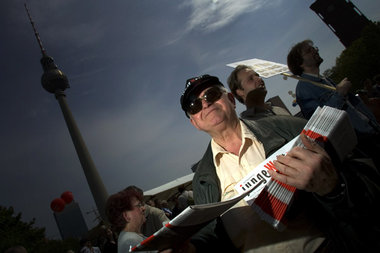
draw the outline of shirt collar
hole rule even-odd
[[[314,77],[322,79],[325,77],[323,75],[317,74],[308,73],[304,72],[303,74]]]

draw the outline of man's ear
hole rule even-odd
[[[302,62],[303,63],[299,64],[299,66],[302,70],[303,73],[305,70],[305,61],[302,57]]]
[[[232,104],[236,106],[236,103],[234,95],[231,93],[226,94],[228,95],[228,99],[232,102],[230,103],[234,103]]]
[[[193,126],[197,129],[200,130],[200,129],[196,121],[190,116],[190,121]]]

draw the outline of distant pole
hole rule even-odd
[[[64,90],[69,87],[67,76],[55,65],[53,58],[47,55],[46,51],[43,47],[38,33],[35,27],[26,5],[24,4],[27,13],[42,53],[41,63],[44,71],[41,79],[42,87],[50,93],[53,93],[58,101],[68,128],[77,153],[84,172],[95,202],[100,215],[103,220],[106,220],[105,209],[106,201],[108,197],[108,194],[96,167],[90,155],[72,114],[66,101],[66,97]]]

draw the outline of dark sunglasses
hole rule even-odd
[[[187,113],[192,115],[197,113],[201,111],[203,107],[202,102],[202,100],[205,100],[208,104],[212,104],[220,99],[222,95],[224,92],[220,87],[216,86],[214,86],[205,92],[203,96],[200,97],[195,99],[191,102],[190,103],[187,110]]]

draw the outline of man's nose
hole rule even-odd
[[[261,77],[257,76],[255,78],[255,82],[256,86],[262,85],[260,84],[264,81],[263,80]]]
[[[205,99],[202,99],[202,109],[205,108],[206,108],[212,104]]]

